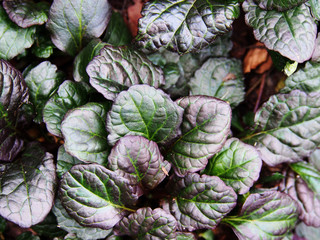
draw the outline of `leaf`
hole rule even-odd
[[[314,167],[320,172],[320,149],[316,149],[310,156],[308,160],[310,164]]]
[[[52,64],[48,61],[44,61],[39,64],[28,72],[25,77],[25,80],[28,87],[29,88],[30,100],[34,105],[37,112],[37,117],[35,121],[42,122],[42,113],[44,106],[51,96],[56,92],[64,77],[64,75],[62,72],[58,71],[56,65]]]
[[[204,228],[214,228],[221,220],[227,214],[235,207],[237,196],[231,187],[226,186],[222,180],[215,176],[200,175],[195,173],[191,173],[182,178],[175,177],[168,185],[168,191],[174,198],[165,201],[163,206],[164,210],[171,213],[178,221],[177,230],[182,231],[192,231]]]
[[[284,0],[280,1],[272,0],[255,0],[255,1],[259,6],[261,8],[266,10],[270,10],[283,11],[294,8],[295,7],[307,1],[308,0]]]
[[[276,51],[294,61],[301,63],[311,58],[314,49],[317,30],[317,26],[312,17],[309,8],[304,4],[283,12],[278,12],[274,10],[268,11],[260,9],[252,0],[248,0],[243,3],[243,8],[246,13],[245,17],[247,24],[253,27],[255,38],[265,44],[268,49]]]
[[[231,107],[234,107],[244,100],[244,77],[242,71],[242,66],[241,61],[236,59],[218,58],[210,58],[195,72],[194,76],[189,83],[191,95],[206,95],[219,98],[230,103]]]
[[[310,0],[307,2],[310,6],[312,15],[315,20],[318,21],[320,20],[320,7],[319,3],[320,4],[319,0]]]
[[[61,178],[63,174],[69,171],[74,165],[79,164],[83,164],[83,162],[78,159],[77,158],[72,156],[65,151],[64,145],[61,145],[58,150],[57,157],[57,175],[60,179]]]
[[[134,85],[127,90],[120,93],[114,101],[112,108],[107,117],[107,129],[109,132],[108,140],[110,144],[114,145],[117,140],[126,135],[135,135],[142,136],[157,143],[161,143],[162,144],[168,142],[177,135],[179,126],[180,126],[182,117],[182,109],[175,103],[171,100],[169,96],[159,89],[156,89],[147,85]]]
[[[105,128],[106,111],[105,107],[101,104],[97,103],[87,103],[86,105],[73,109],[68,112],[64,118],[61,125],[61,131],[65,139],[65,143],[64,145],[65,149],[68,153],[82,161],[89,162],[94,162],[102,164],[106,161],[109,153],[109,148],[107,140],[107,133]]]
[[[33,235],[31,232],[27,231],[28,232],[24,232],[19,235],[16,239],[19,240],[40,240],[40,237],[38,236]]]
[[[51,38],[56,47],[62,51],[74,56],[78,52],[82,49],[82,47],[92,39],[100,37],[106,28],[111,16],[111,7],[107,0],[76,0],[70,1],[58,0],[54,0],[51,6],[47,26],[51,33]]]
[[[227,185],[232,187],[236,193],[240,194],[244,194],[248,192],[253,185],[255,181],[257,181],[259,177],[262,164],[262,162],[258,152],[255,148],[242,142],[239,139],[233,138],[227,140],[223,147],[221,151],[215,155],[209,161],[207,166],[203,173],[208,175],[217,176],[224,181]]]
[[[93,60],[87,65],[87,72],[90,78],[90,84],[107,99],[112,100],[116,98],[117,94],[124,90],[127,90],[130,86],[138,84],[147,84],[156,88],[157,88],[162,84],[164,84],[163,75],[161,69],[153,65],[143,54],[136,51],[125,46],[119,47],[105,46],[101,50],[99,55],[93,58]]]
[[[244,138],[242,140],[253,145],[260,151],[262,160],[270,166],[274,166],[285,162],[290,163],[299,161],[303,158],[309,156],[316,148],[320,142],[320,124],[317,123],[320,119],[320,97],[319,93],[313,93],[307,94],[299,90],[295,90],[288,94],[280,94],[272,96],[256,113],[255,117],[256,129],[255,133]]]
[[[8,220],[13,222],[23,228],[28,228],[31,226],[43,221],[52,208],[54,199],[56,180],[55,167],[53,155],[44,151],[37,143],[29,143],[22,153],[21,158],[13,162],[9,168],[0,176],[0,215]]]
[[[145,207],[139,209],[135,212],[124,218],[115,226],[115,232],[120,235],[128,235],[135,238],[143,239],[147,240],[166,239],[176,239],[176,219],[170,214],[166,212],[161,208],[157,208],[153,210],[149,207]]]
[[[315,48],[312,55],[311,60],[311,61],[318,62],[320,61],[320,37],[318,36],[320,36],[318,33],[317,38],[315,44]]]
[[[17,0],[4,0],[3,2],[3,6],[8,15],[10,19],[20,27],[23,28],[27,28],[34,25],[41,25],[45,23],[46,22],[48,18],[49,4],[45,2],[34,3],[33,1]]]
[[[0,6],[0,32],[2,33],[0,37],[0,59],[9,60],[13,58],[21,53],[26,49],[31,47],[34,41],[33,35],[35,34],[36,28],[32,27],[24,29],[19,27],[10,20],[2,6]]]
[[[0,216],[0,233],[3,233],[4,232],[6,227],[6,223],[7,223],[5,219]]]
[[[163,1],[155,0],[145,4],[141,13],[142,17],[139,21],[139,31],[136,38],[138,46],[154,51],[163,46],[180,54],[199,50],[213,42],[217,35],[222,35],[230,30],[234,19],[238,17],[240,12],[239,5],[236,1],[231,0],[225,1],[220,0],[214,1],[191,0],[181,1],[177,0]]]
[[[60,85],[58,90],[48,101],[45,105],[43,109],[43,120],[46,124],[48,131],[52,134],[57,136],[62,137],[61,128],[61,123],[66,113],[70,110],[85,104],[87,101],[87,95],[85,90],[80,84],[67,80]]]
[[[283,93],[287,93],[293,90],[298,89],[303,91],[307,93],[314,92],[320,92],[320,63],[307,62],[304,68],[301,69],[296,72],[292,75],[287,78],[285,82],[285,87],[280,91]]]
[[[33,230],[38,234],[36,235],[44,236],[49,238],[62,237],[66,235],[66,232],[58,227],[56,216],[50,211],[50,212],[44,220],[40,223],[36,225],[32,226],[32,230]]]
[[[22,74],[9,63],[7,61],[0,59],[0,104],[2,104],[3,109],[9,112],[16,112],[19,107],[23,103],[27,102],[29,95],[27,87],[23,79]]]
[[[291,169],[299,175],[307,184],[310,189],[320,198],[320,173],[317,169],[307,162],[302,161],[296,163],[290,164]]]
[[[176,232],[177,238],[175,239],[180,240],[196,240],[195,235],[193,233],[185,232]]]
[[[178,105],[184,109],[183,121],[181,127],[182,133],[177,140],[173,143],[168,152],[166,159],[173,164],[175,172],[178,176],[184,176],[189,172],[196,172],[205,168],[208,162],[208,159],[221,150],[230,131],[231,119],[231,107],[225,102],[215,98],[207,96],[188,96],[177,100]]]
[[[280,186],[281,191],[283,191],[289,195],[293,199],[297,202],[300,211],[299,214],[299,219],[301,220],[309,226],[320,227],[320,200],[318,196],[311,190],[303,179],[299,177],[295,176],[294,172],[290,171],[286,175],[286,177]]]
[[[55,203],[53,208],[53,212],[57,218],[58,226],[69,233],[73,233],[80,239],[87,240],[102,239],[106,237],[110,234],[111,230],[103,230],[99,228],[91,228],[82,226],[75,220],[71,217],[69,215],[62,205],[60,200],[56,198]]]
[[[140,136],[125,136],[120,139],[112,149],[110,154],[108,158],[109,161],[108,168],[128,178],[133,178],[136,182],[149,189],[155,188],[166,176],[170,170],[171,166],[168,162],[164,160],[156,143],[145,138]]]
[[[264,239],[281,240],[290,230],[294,228],[297,222],[299,213],[297,203],[287,195],[283,193],[275,191],[270,191],[260,194],[258,193],[249,195],[242,207],[240,214],[237,216],[224,217],[223,222],[229,224],[239,239],[239,240],[254,239]]]
[[[107,43],[114,46],[130,45],[132,38],[130,31],[127,26],[120,12],[113,12],[104,36],[102,40]]]
[[[24,141],[17,136],[16,132],[16,128],[13,122],[14,118],[13,120],[9,115],[10,112],[4,110],[4,109],[1,103],[0,104],[0,161],[9,162],[13,161],[18,154],[19,154],[22,149],[24,142]]]
[[[320,232],[320,228],[319,227],[317,228],[309,226],[308,226],[302,222],[298,224],[295,229],[296,234],[300,237],[303,237],[303,239],[312,240],[317,240],[319,237]]]
[[[138,198],[138,191],[137,186],[133,186],[130,181],[117,175],[115,172],[109,170],[98,164],[89,164],[85,165],[77,165],[64,175],[61,181],[60,191],[62,203],[71,217],[75,219],[81,226],[100,228],[107,230],[111,228],[127,214],[134,211],[132,208]]]
[[[51,40],[48,30],[43,26],[44,27],[38,28],[37,27],[37,32],[35,40],[35,44],[32,46],[31,51],[36,57],[41,58],[49,58],[53,53],[53,51],[55,47]]]
[[[87,46],[83,48],[79,54],[75,57],[74,61],[73,76],[75,80],[75,81],[89,83],[89,77],[86,71],[86,68],[89,63],[93,58],[93,57],[98,55],[100,51],[106,44],[99,39],[93,39],[93,40],[89,42]]]

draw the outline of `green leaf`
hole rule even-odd
[[[255,133],[244,138],[242,140],[253,145],[260,151],[262,160],[271,166],[286,162],[290,163],[299,161],[303,158],[309,156],[316,148],[320,143],[320,93],[313,93],[307,94],[299,90],[295,90],[288,94],[283,94],[273,95],[256,113],[255,117],[256,129]]]
[[[128,135],[135,135],[142,136],[157,143],[165,143],[177,136],[179,127],[182,119],[182,108],[172,101],[169,96],[159,89],[156,89],[147,85],[134,85],[126,91],[121,92],[117,97],[114,102],[111,110],[108,114],[107,121],[107,129],[110,133],[108,137],[109,143],[113,145],[122,137]]]
[[[100,37],[106,28],[111,16],[111,7],[107,0],[75,0],[71,1],[59,0],[54,0],[51,6],[47,26],[52,33],[51,38],[56,47],[62,51],[69,53],[71,55],[75,55],[92,39]]]
[[[66,113],[70,110],[85,104],[87,101],[87,95],[85,89],[78,83],[67,80],[60,85],[58,90],[49,100],[45,105],[43,109],[43,120],[46,124],[48,131],[54,135],[62,137],[61,128],[61,123]]]
[[[54,199],[56,180],[55,167],[53,155],[44,151],[37,143],[31,143],[26,146],[26,150],[22,152],[21,158],[13,162],[9,168],[0,176],[0,215],[8,220],[13,222],[23,228],[27,228],[38,223],[43,221],[52,208]]]
[[[135,213],[130,214],[128,217],[124,217],[115,227],[115,232],[119,235],[128,235],[135,238],[142,239],[150,240],[155,239],[176,239],[176,228],[177,222],[175,218],[170,214],[166,212],[160,208],[153,209],[153,210],[149,207],[139,208]]]
[[[108,168],[128,178],[133,178],[136,182],[149,189],[155,188],[166,176],[170,170],[171,166],[168,162],[164,160],[156,143],[145,138],[140,136],[125,136],[120,139],[112,149],[110,154],[108,158]]]
[[[315,227],[308,226],[302,222],[296,226],[295,231],[298,236],[304,238],[302,239],[313,240],[318,240],[320,233],[320,229],[319,227],[315,228]]]
[[[258,152],[255,148],[251,146],[246,144],[235,138],[232,138],[227,140],[223,147],[221,151],[215,155],[212,159],[210,159],[206,168],[203,173],[208,175],[217,176],[224,181],[227,185],[232,187],[236,193],[240,194],[244,194],[248,192],[252,186],[255,181],[259,178],[262,162]]]
[[[49,5],[47,2],[43,2],[35,3],[33,1],[17,0],[4,0],[3,2],[3,6],[7,13],[10,19],[20,27],[23,28],[27,28],[34,25],[40,25],[44,24],[47,20],[48,18]]]
[[[37,30],[35,41],[35,42],[31,49],[32,54],[39,58],[49,58],[53,53],[53,51],[55,47],[51,40],[50,35],[47,29],[44,28],[44,25],[42,28],[38,27]]]
[[[117,12],[113,12],[104,36],[102,40],[107,43],[114,46],[130,45],[132,38],[131,32],[130,31],[125,22],[121,13]]]
[[[175,173],[179,176],[184,176],[189,172],[196,172],[205,168],[208,162],[208,159],[221,150],[230,131],[231,119],[231,108],[226,102],[209,96],[188,96],[177,100],[178,105],[184,109],[183,121],[181,127],[182,133],[178,138],[171,146],[166,157],[166,159],[174,165]]]
[[[163,207],[166,211],[171,213],[177,220],[177,230],[182,231],[192,231],[204,228],[214,228],[221,220],[227,214],[235,207],[237,196],[231,187],[226,186],[222,180],[215,176],[200,175],[195,173],[191,173],[182,178],[175,177],[172,181],[168,183],[168,191],[174,198],[169,200],[165,200]]]
[[[93,40],[89,42],[87,46],[81,50],[81,51],[76,57],[74,60],[73,76],[75,80],[75,81],[89,83],[89,77],[86,71],[86,68],[89,63],[93,58],[94,57],[98,55],[100,51],[106,44],[99,39],[93,39]]]
[[[83,164],[83,162],[78,159],[77,158],[72,156],[65,151],[64,145],[61,145],[58,150],[57,157],[57,175],[60,179],[61,178],[63,174],[69,171],[74,165],[79,164]]]
[[[48,61],[44,61],[39,64],[28,72],[25,77],[25,80],[28,87],[29,88],[30,100],[34,105],[37,112],[37,116],[35,121],[42,122],[42,113],[44,106],[51,96],[56,92],[64,77],[64,75],[62,72],[58,71],[56,65],[52,64]]]
[[[154,51],[162,47],[181,53],[185,53],[199,50],[213,42],[217,35],[222,35],[230,30],[234,19],[240,15],[239,2],[231,0],[226,1],[222,0],[213,1],[195,0],[188,0],[184,1],[176,0],[165,1],[161,0],[155,0],[146,3],[141,13],[142,17],[139,21],[139,31],[136,39],[139,46],[149,50]]]
[[[315,167],[308,163],[303,161],[295,163],[291,164],[290,165],[291,169],[299,175],[307,184],[310,189],[320,198],[320,173]]]
[[[135,186],[131,184],[129,180],[121,177],[114,172],[109,170],[98,164],[88,164],[86,165],[77,165],[64,175],[61,181],[60,191],[62,204],[66,209],[70,216],[83,226],[88,227],[96,227],[108,230],[121,220],[129,212],[135,212],[132,208],[139,196],[139,189]]]
[[[304,68],[301,69],[296,72],[292,75],[287,78],[285,82],[285,87],[280,91],[283,93],[287,93],[295,89],[298,89],[303,91],[307,93],[314,92],[320,92],[320,63],[307,62]]]
[[[67,234],[66,233],[65,231],[59,228],[58,229],[58,225],[57,220],[55,216],[51,211],[44,220],[40,223],[36,225],[32,226],[32,230],[34,230],[37,234],[38,235],[47,237],[52,239],[53,238],[58,237],[62,237]]]
[[[60,200],[57,198],[54,205],[53,209],[53,212],[57,218],[58,226],[69,233],[74,233],[78,239],[89,240],[102,239],[106,237],[110,234],[111,230],[103,230],[99,228],[86,227],[82,226],[75,220],[71,217],[69,215],[62,205]]]
[[[300,5],[308,0],[283,0],[279,1],[275,0],[255,0],[256,3],[258,3],[259,7],[263,9],[268,10],[284,11],[295,7],[296,6]]]
[[[24,232],[17,237],[16,239],[19,240],[40,240],[40,237],[38,236],[33,235],[32,233],[28,231],[29,232]]]
[[[240,214],[236,216],[225,217],[222,221],[230,225],[237,236],[239,240],[256,239],[260,239],[281,240],[290,230],[294,228],[297,222],[299,213],[297,203],[287,195],[283,193],[275,191],[270,191],[260,194],[251,194],[246,200],[242,207]]]
[[[0,59],[10,60],[21,53],[27,48],[31,47],[34,41],[33,35],[35,34],[36,28],[32,27],[24,29],[19,27],[10,20],[2,6],[0,6],[0,30],[1,34],[0,39]]]
[[[244,100],[244,77],[242,71],[242,66],[241,61],[236,59],[218,58],[209,58],[195,73],[189,84],[191,92],[191,95],[206,95],[219,98],[230,103],[231,107],[234,107]]]
[[[105,46],[101,50],[99,55],[93,58],[93,60],[87,65],[87,72],[90,78],[90,84],[107,99],[112,100],[116,98],[117,94],[124,90],[127,90],[130,86],[138,84],[147,84],[156,88],[157,88],[164,83],[163,74],[161,69],[153,65],[151,61],[149,60],[141,53],[125,46],[119,47]]]
[[[82,161],[89,162],[94,162],[102,164],[106,161],[109,153],[109,148],[107,140],[108,135],[105,128],[106,111],[105,107],[101,104],[97,103],[89,103],[85,105],[71,110],[67,113],[62,122],[61,127],[61,131],[65,139],[65,149],[68,153]]]
[[[176,232],[177,237],[175,238],[178,240],[196,240],[196,238],[194,234],[189,232]]]
[[[310,5],[311,11],[313,17],[316,21],[320,21],[320,1],[318,0],[309,0],[307,3]]]
[[[280,185],[280,190],[286,193],[293,199],[296,201],[299,207],[299,219],[310,226],[320,227],[320,197],[309,188],[307,183],[300,177],[296,176],[293,171],[288,171],[284,180]]]
[[[252,0],[248,0],[243,3],[243,8],[246,13],[245,17],[247,22],[254,30],[255,38],[265,44],[267,48],[278,52],[282,55],[296,62],[301,63],[311,58],[314,49],[317,30],[317,26],[312,17],[309,8],[304,4],[301,5],[287,11],[279,12],[272,10],[268,11],[260,9]]]
[[[5,219],[0,216],[0,234],[4,232],[6,227],[6,223],[7,223]]]

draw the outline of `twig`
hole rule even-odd
[[[258,97],[254,108],[254,112],[255,114],[258,109],[260,104],[260,103],[262,95],[263,89],[264,89],[265,81],[267,73],[264,73],[261,78],[260,89],[259,87]]]

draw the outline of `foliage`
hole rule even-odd
[[[37,239],[41,237],[67,239],[193,239],[201,236],[212,239],[215,233],[210,230],[224,224],[232,228],[238,239],[292,239],[294,228],[300,236],[316,235],[316,231],[300,223],[315,227],[320,227],[320,155],[317,149],[320,143],[320,88],[319,67],[320,45],[317,30],[320,13],[318,0],[241,0],[152,0],[144,4],[137,36],[133,39],[121,14],[113,10],[107,0],[79,0],[69,1],[55,0],[51,3],[27,0],[3,0],[0,9],[0,202],[1,238],[5,230],[7,219],[23,228],[32,228],[39,236],[25,232],[18,239]],[[246,23],[252,28],[255,37],[284,62],[295,66],[299,63],[298,70],[285,80],[281,92],[272,96],[255,113],[243,114],[238,107],[245,100],[246,86],[241,59],[228,57],[232,46],[230,30],[235,19],[240,17],[240,7],[244,12]],[[46,127],[45,137],[55,139],[57,146],[49,149],[44,140],[29,137],[30,126]],[[65,66],[63,59],[70,59]]]

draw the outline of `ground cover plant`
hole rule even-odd
[[[137,32],[133,34],[128,27],[129,1],[93,0],[55,1],[3,0],[0,7],[0,225],[0,239],[264,239],[309,239],[318,239],[320,223],[320,81],[320,46],[317,29],[320,16],[320,2],[316,0],[245,0],[158,0],[144,1]]]

